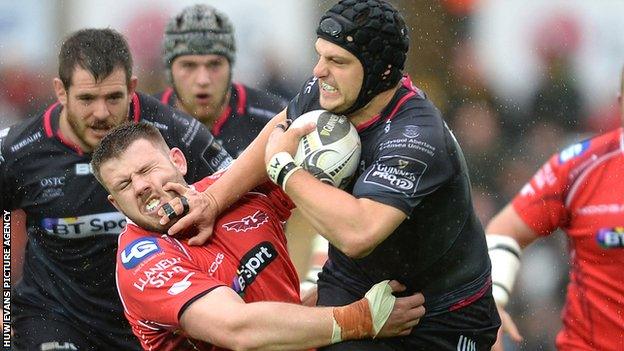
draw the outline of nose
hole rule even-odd
[[[135,194],[138,198],[140,198],[145,195],[147,191],[151,190],[151,185],[146,178],[140,175],[133,175],[131,181],[132,179],[132,184]]]
[[[199,85],[204,86],[209,85],[211,81],[210,71],[207,67],[203,66],[200,66],[197,71],[196,83]]]
[[[99,119],[105,119],[109,117],[110,116],[110,112],[106,103],[105,99],[97,99],[94,104],[94,107],[93,116]]]
[[[324,61],[323,57],[319,57],[318,61],[313,70],[313,75],[318,78],[320,78],[324,77],[328,75],[327,65]]]

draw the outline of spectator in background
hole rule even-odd
[[[165,29],[163,58],[166,68],[166,76],[172,86],[155,96],[162,102],[186,112],[206,125],[217,139],[232,156],[237,157],[254,138],[271,118],[285,107],[287,102],[282,97],[246,86],[232,81],[233,66],[235,62],[236,50],[233,24],[225,14],[208,5],[200,4],[184,8],[181,12],[170,19]]]
[[[613,351],[624,349],[624,262],[624,129],[621,127],[602,135],[576,143],[556,154],[543,166],[506,207],[491,220],[486,229],[490,257],[492,262],[493,291],[503,323],[501,330],[509,333],[513,340],[519,341],[521,337],[514,323],[504,308],[508,301],[520,263],[521,249],[560,228],[568,235],[571,264],[566,304],[563,314],[563,326],[556,339],[557,348],[562,351],[590,350]],[[619,100],[621,111],[621,121],[624,125],[624,74],[623,70]],[[495,350],[502,350],[500,334]]]

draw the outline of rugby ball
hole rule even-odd
[[[361,142],[356,129],[345,116],[337,115],[325,110],[315,110],[305,113],[293,121],[292,127],[302,126],[310,122],[316,122],[316,129],[302,138],[299,143],[295,158],[295,162],[318,179],[325,183],[341,188],[345,188],[356,171],[359,162],[361,151]]]

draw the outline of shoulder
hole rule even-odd
[[[140,115],[139,121],[145,122],[153,125],[158,128],[166,139],[176,132],[186,134],[184,131],[190,131],[199,129],[203,125],[190,116],[168,105],[162,103],[153,97],[142,93],[137,93],[139,103]]]
[[[287,101],[285,98],[267,91],[257,89],[241,84],[234,85],[238,91],[242,91],[246,96],[247,110],[248,114],[255,114],[262,113],[262,111],[271,111],[272,117],[286,107]]]
[[[27,155],[34,149],[41,150],[41,143],[48,138],[43,123],[43,115],[26,119],[7,128],[0,130],[0,164],[7,160],[18,158],[22,154]]]

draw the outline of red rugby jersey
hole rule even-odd
[[[621,128],[597,137],[572,145],[552,157],[523,188],[513,201],[514,208],[527,225],[540,235],[548,235],[558,228],[564,230],[569,239],[570,263],[570,281],[567,291],[566,304],[562,314],[563,328],[557,336],[556,345],[561,350],[624,350],[624,134]]]
[[[204,246],[189,246],[186,241],[148,232],[129,221],[126,230],[120,235],[116,269],[118,289],[125,309],[125,314],[145,350],[221,350],[206,343],[190,339],[180,330],[179,319],[181,312],[186,305],[218,286],[227,286],[235,290],[246,302],[261,301],[277,301],[300,303],[299,283],[296,271],[288,256],[282,222],[287,219],[294,205],[278,187],[268,183],[246,195],[217,220],[212,238]],[[194,185],[197,190],[202,191],[216,179],[219,175],[203,179]]]

